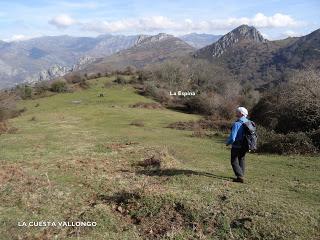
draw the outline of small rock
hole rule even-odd
[[[125,212],[124,211],[124,209],[120,206],[116,209],[121,213]]]

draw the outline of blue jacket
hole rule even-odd
[[[229,137],[226,143],[229,145],[230,144],[232,144],[232,147],[235,148],[241,148],[241,144],[244,137],[244,128],[242,124],[245,122],[247,122],[249,120],[244,116],[240,118],[235,122],[233,123]]]

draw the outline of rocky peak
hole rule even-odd
[[[229,37],[234,37],[235,39],[242,40],[247,40],[257,42],[266,42],[266,41],[261,34],[255,27],[246,25],[241,25],[227,34],[226,36],[229,35]]]
[[[152,36],[144,35],[140,35],[137,40],[136,43],[136,45],[146,44],[155,42],[159,42],[164,40],[167,39],[172,38],[175,36],[164,33],[159,33],[159,34]]]
[[[47,81],[52,80],[56,78],[61,77],[68,73],[72,71],[73,70],[69,67],[63,66],[56,64],[52,66],[49,69],[43,70],[31,76],[28,76],[25,80],[26,83],[35,83],[41,81]]]
[[[151,36],[147,35],[139,35],[135,43],[135,45],[138,45],[142,42],[147,38]]]
[[[267,42],[267,40],[263,38],[263,37],[259,31],[254,27],[246,25],[241,25],[233,30],[222,37],[216,42],[212,44],[197,51],[196,56],[198,55],[202,55],[214,57],[218,57],[222,55],[226,50],[233,47],[239,43],[243,42],[262,43]]]
[[[73,64],[72,71],[81,70],[87,65],[96,61],[97,59],[97,58],[85,55],[85,56],[80,57],[78,61],[74,66]]]

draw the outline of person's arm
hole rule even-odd
[[[235,141],[237,134],[238,131],[241,125],[237,122],[235,122],[232,127],[231,132],[227,140],[226,144],[227,146],[231,144]]]

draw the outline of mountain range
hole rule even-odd
[[[177,59],[193,53],[196,49],[180,39],[172,35],[162,33],[152,36],[140,36],[137,40],[135,45],[129,49],[125,49],[114,54],[110,56],[100,59],[91,64],[84,66],[81,72],[85,72],[90,75],[90,74],[97,73],[97,71],[101,73],[112,70],[119,70],[123,69],[128,66],[139,69],[156,63],[162,62],[166,60],[173,59]]]
[[[151,37],[147,35],[130,35],[132,36],[106,34],[95,38],[91,37],[73,37],[65,35],[63,36],[51,36],[41,37],[23,41],[10,42],[0,41],[0,88],[15,85],[13,84],[24,82],[32,82],[40,80],[47,80],[61,76],[75,69],[79,69],[83,65],[92,62],[94,58],[100,58],[109,56],[124,49],[128,49],[136,45],[144,38]],[[216,40],[216,36],[208,34],[194,34],[180,36],[181,40],[185,38],[187,42],[196,47],[211,43]]]
[[[291,72],[311,65],[320,69],[320,31],[319,29],[305,36],[274,41],[269,41],[263,38],[259,31],[253,27],[242,25],[228,33],[222,37],[216,42],[198,50],[194,53],[194,57],[208,60],[213,64],[218,65],[234,75],[238,79],[242,82],[250,81],[254,86],[263,88],[272,86],[284,80],[285,75]]]
[[[255,87],[259,89],[264,89],[276,85],[285,80],[285,77],[292,72],[311,65],[320,69],[320,30],[317,30],[303,37],[288,38],[282,40],[272,41],[266,40],[256,28],[245,25],[241,25],[207,46],[197,49],[189,45],[185,42],[171,35],[161,34],[150,37],[145,37],[141,40],[137,40],[137,44],[128,49],[122,50],[110,56],[103,58],[83,67],[83,71],[78,73],[85,73],[93,74],[98,72],[102,73],[106,71],[132,66],[136,68],[141,68],[149,66],[154,63],[162,62],[168,59],[178,59],[188,57],[196,59],[204,59],[208,61],[212,67],[218,67],[231,75],[237,80],[243,83],[249,82]]]
[[[179,59],[185,57],[190,57],[196,59],[206,59],[210,64],[219,66],[242,82],[249,81],[258,88],[271,86],[282,81],[286,73],[311,65],[320,68],[320,29],[305,36],[273,41],[266,40],[256,28],[246,25],[242,25],[222,36],[203,34],[189,34],[178,37],[163,33],[155,35],[136,35],[130,36],[114,35],[103,35],[96,38],[63,36],[38,38],[19,42],[8,42],[0,41],[0,87],[11,86],[16,83],[53,79],[72,72],[82,74],[101,73],[131,66],[135,68],[141,68],[170,59]]]
[[[57,36],[36,38],[24,41],[12,42],[0,42],[0,87],[9,86],[15,83],[19,83],[27,81],[32,81],[43,80],[44,75],[51,75],[48,73],[56,73],[56,76],[63,74],[71,69],[73,65],[77,64],[80,60],[81,57],[89,56],[92,57],[104,57],[112,54],[120,50],[133,46],[138,36],[125,36],[119,35],[115,36],[111,35],[103,35],[96,38],[84,37]]]

